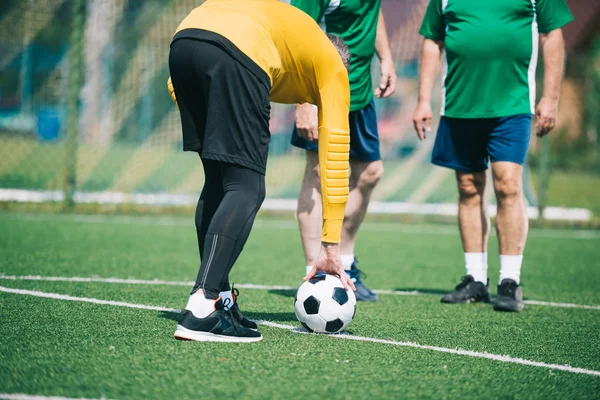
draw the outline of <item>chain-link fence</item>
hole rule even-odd
[[[187,204],[193,202],[203,183],[203,171],[197,156],[182,152],[179,115],[166,90],[168,49],[172,34],[183,17],[201,2],[197,0],[3,0],[0,10],[0,187],[9,198],[28,200],[60,200],[74,196],[75,201],[106,202],[137,202]],[[456,189],[452,171],[431,166],[429,159],[433,140],[417,143],[410,119],[416,100],[418,57],[422,41],[417,32],[428,0],[382,0],[399,78],[397,92],[392,98],[376,101],[386,174],[374,195],[376,201],[387,203],[429,205],[431,210],[445,210],[436,206],[456,203]],[[272,138],[267,175],[269,199],[293,199],[297,196],[304,167],[303,154],[288,145],[295,116],[290,106],[274,105],[271,124]],[[588,142],[596,146],[598,121],[588,123],[585,127]],[[528,182],[527,197],[531,205],[536,203],[535,186]],[[582,100],[582,107],[574,113],[590,113],[587,100]],[[374,60],[373,77],[377,77],[378,65]],[[588,94],[577,93],[576,98],[587,99]],[[600,69],[596,60],[595,73]],[[539,164],[539,156],[532,159]]]

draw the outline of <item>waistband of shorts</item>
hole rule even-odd
[[[228,53],[237,61],[245,67],[263,83],[270,92],[271,84],[269,75],[249,57],[236,46],[230,40],[223,36],[214,32],[196,28],[188,28],[180,31],[176,33],[172,40],[171,45],[176,41],[182,39],[189,39],[208,42],[216,44]]]

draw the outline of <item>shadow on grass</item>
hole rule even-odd
[[[271,294],[275,294],[284,297],[291,298],[295,298],[295,297],[297,290],[287,289],[272,289],[274,290],[269,290],[270,295]]]
[[[248,318],[254,320],[259,320],[274,321],[285,322],[296,321],[295,313],[291,312],[275,312],[271,313],[267,312],[244,312],[244,315]],[[163,311],[159,311],[157,317],[170,320],[178,322],[180,313],[176,312]]]
[[[422,294],[440,295],[444,295],[449,293],[452,292],[452,289],[441,289],[423,288],[419,288],[412,287],[408,288],[397,288],[393,290],[400,291],[411,292],[416,291]]]
[[[292,312],[244,312],[244,315],[248,318],[254,320],[261,320],[277,322],[293,322],[297,321],[295,314]]]
[[[159,317],[162,318],[171,320],[175,321],[179,321],[180,312],[163,311],[159,311],[158,314]]]

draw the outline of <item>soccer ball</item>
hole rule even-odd
[[[338,333],[345,329],[347,325],[351,322],[355,314],[356,306],[356,299],[353,290],[345,290],[340,279],[332,275],[321,274],[302,284],[296,295],[295,302],[295,312],[298,320],[308,331],[320,333]]]

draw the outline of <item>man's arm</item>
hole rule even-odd
[[[318,137],[317,108],[314,105],[307,103],[296,105],[296,129],[299,136],[306,140],[313,141],[317,141]],[[330,2],[330,0],[291,0],[290,4],[306,13],[314,20],[318,23],[323,17]]]
[[[418,136],[420,140],[426,139],[426,132],[431,131],[432,110],[431,105],[431,96],[436,77],[440,68],[440,60],[444,47],[443,41],[436,41],[425,38],[422,49],[419,71],[419,81],[418,104],[413,115],[413,123]]]
[[[319,92],[318,107],[318,123],[319,127],[318,148],[321,188],[323,225],[322,226],[322,242],[321,249],[311,271],[306,275],[305,280],[311,279],[317,272],[321,271],[339,276],[346,289],[355,287],[343,269],[339,253],[339,245],[347,200],[349,192],[349,153],[350,147],[349,124],[349,114],[350,92],[347,72],[343,69]]]
[[[557,112],[561,80],[564,71],[565,53],[564,41],[561,28],[558,28],[548,33],[540,35],[544,67],[544,81],[543,94],[536,109],[536,130],[537,136],[542,137],[549,133],[554,127],[556,123]]]
[[[380,8],[376,36],[376,52],[380,61],[380,70],[381,74],[379,87],[375,89],[375,96],[379,98],[384,98],[389,96],[394,93],[397,79],[394,62],[389,42],[382,10]]]

